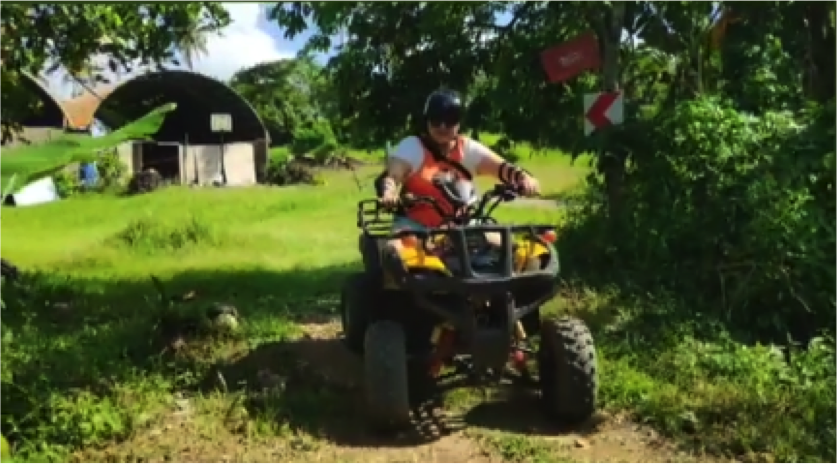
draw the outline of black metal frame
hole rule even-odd
[[[500,202],[512,200],[497,187],[483,197],[476,208],[470,210],[478,215],[467,216],[467,220],[479,224],[415,231],[391,232],[394,215],[392,211],[381,206],[378,200],[363,200],[358,203],[357,226],[363,230],[364,239],[372,241],[383,241],[411,235],[416,237],[427,252],[429,242],[439,236],[445,236],[459,262],[460,267],[458,275],[453,276],[407,273],[398,290],[409,294],[417,306],[430,312],[451,324],[460,335],[462,345],[472,348],[472,352],[484,351],[476,346],[477,330],[475,314],[464,305],[452,305],[435,301],[432,295],[440,293],[452,294],[464,297],[473,296],[504,303],[505,311],[499,311],[505,321],[504,347],[511,349],[517,322],[539,309],[542,305],[555,297],[559,289],[555,280],[559,266],[556,249],[539,236],[544,232],[555,228],[550,225],[498,225],[489,215]],[[474,269],[467,239],[467,235],[497,233],[501,238],[500,261],[497,272],[487,273]],[[540,270],[514,273],[514,236],[521,232],[550,250],[548,260]],[[521,306],[516,305],[514,296],[515,290],[534,287],[544,292],[542,296]],[[492,196],[498,199],[484,214]],[[381,272],[396,274],[382,267]]]

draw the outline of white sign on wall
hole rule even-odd
[[[211,132],[232,132],[232,118],[230,114],[222,113],[213,113],[210,120]]]

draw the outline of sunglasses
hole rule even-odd
[[[436,128],[441,127],[449,127],[447,128],[453,127],[459,124],[460,120],[457,118],[447,118],[443,119],[429,119],[429,123],[432,127]]]
[[[461,121],[461,115],[457,112],[448,112],[450,113],[430,115],[429,114],[428,119],[429,124],[433,127],[441,127],[439,126],[452,127],[458,125]]]

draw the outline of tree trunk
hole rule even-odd
[[[625,2],[613,2],[611,7],[607,11],[599,34],[603,60],[603,90],[607,92],[619,91],[619,64],[621,35],[625,12]],[[624,182],[626,166],[626,157],[623,150],[618,147],[611,146],[611,138],[605,133],[600,164],[603,172],[610,216],[615,219],[621,217],[624,193]]]
[[[806,10],[806,17],[809,36],[809,52],[811,56],[811,69],[807,70],[810,77],[810,95],[820,102],[825,103],[835,97],[835,53],[835,29],[830,23],[831,14],[834,8],[834,4],[830,2],[808,2]]]

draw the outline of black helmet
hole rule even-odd
[[[461,97],[457,92],[450,90],[438,90],[431,93],[426,100],[423,112],[423,116],[426,122],[436,125],[443,123],[449,127],[460,123],[464,112],[464,106]]]

